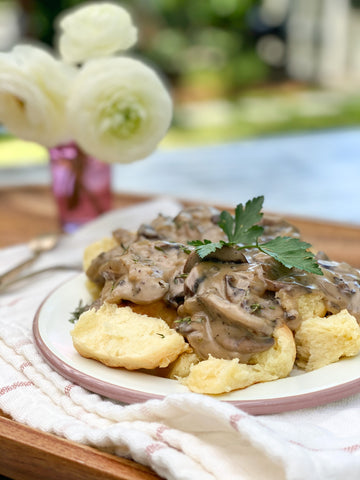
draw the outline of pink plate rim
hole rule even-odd
[[[47,295],[38,308],[35,314],[33,322],[33,332],[35,344],[39,352],[46,362],[56,371],[70,381],[92,392],[108,398],[128,404],[140,402],[144,402],[151,399],[161,399],[167,395],[161,394],[149,393],[117,385],[106,381],[100,380],[77,369],[60,359],[57,355],[53,353],[41,336],[39,328],[39,317],[44,304],[61,285]],[[337,385],[328,388],[324,388],[314,392],[293,395],[286,397],[277,397],[265,399],[243,400],[229,400],[213,394],[212,397],[233,405],[246,412],[253,415],[270,414],[278,413],[297,410],[314,407],[340,400],[360,392],[360,376],[353,380]]]

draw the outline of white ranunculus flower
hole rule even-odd
[[[29,45],[18,45],[10,52],[0,54],[0,122],[4,124],[8,131],[23,139],[33,141],[49,147],[68,140],[66,118],[66,102],[71,80],[74,75],[73,69],[64,65],[41,48]]]
[[[164,137],[172,118],[172,99],[156,73],[142,62],[126,57],[112,57],[93,60],[86,64],[75,79],[69,100],[69,121],[74,138],[83,149],[103,161],[125,163],[144,158],[150,154],[156,147],[159,141]]]
[[[129,13],[121,6],[106,2],[104,3],[96,3],[78,7],[63,16],[59,22],[59,33],[58,46],[61,57],[68,63],[82,63],[92,58],[108,56],[119,51],[125,51],[137,42],[137,30],[132,23]]]

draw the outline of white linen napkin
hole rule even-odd
[[[33,343],[32,330],[33,317],[40,303],[51,290],[74,274],[70,272],[49,272],[0,294],[0,409],[19,422],[50,433],[133,459],[150,467],[167,480],[283,480],[335,480],[339,479],[356,480],[360,479],[360,395],[355,395],[342,401],[319,407],[280,414],[253,416],[217,399],[191,393],[171,395],[161,400],[151,400],[140,404],[125,405],[89,392],[59,375],[44,361]],[[171,216],[178,211],[179,205],[171,200],[162,199],[133,207],[112,212],[89,224],[74,234],[63,239],[55,250],[46,254],[34,267],[56,264],[60,256],[62,262],[80,261],[84,246],[110,233],[116,227],[136,228],[138,224],[162,212]],[[28,252],[25,245],[0,250],[0,270],[6,270]]]

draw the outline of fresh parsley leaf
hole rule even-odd
[[[209,240],[202,241],[198,240],[187,242],[191,245],[195,246],[195,250],[200,258],[204,258],[219,249],[225,246],[237,247],[239,249],[252,248],[256,248],[275,259],[287,268],[297,268],[314,274],[323,275],[323,273],[315,258],[314,254],[308,250],[311,245],[296,238],[288,237],[278,237],[262,244],[257,243],[264,230],[263,227],[257,224],[261,219],[263,215],[261,212],[264,200],[264,196],[260,196],[246,202],[245,207],[240,203],[236,206],[234,218],[227,210],[220,213],[219,227],[223,230],[229,241],[212,242]]]
[[[264,200],[264,196],[260,196],[246,202],[245,208],[243,208],[242,204],[237,205],[235,212],[235,234],[240,235],[242,231],[247,231],[261,220],[263,216],[263,213],[261,213],[261,208],[262,210]],[[261,226],[260,228],[263,230]]]
[[[188,241],[188,244],[196,247],[201,246],[205,244],[213,243],[209,240],[205,239],[204,241],[198,240]]]
[[[241,241],[236,243],[244,245],[252,244],[256,244],[258,237],[261,236],[264,230],[262,226],[257,225],[255,225],[242,233],[241,240]]]
[[[216,242],[212,242],[209,240],[205,239],[204,241],[197,240],[188,242],[190,246],[191,245],[196,247],[195,249],[200,258],[204,258],[210,254],[223,247],[226,243],[227,242],[222,241]]]
[[[242,244],[255,242],[258,237],[260,236],[263,231],[262,227],[256,225],[261,219],[263,215],[261,212],[264,200],[264,196],[260,196],[248,201],[247,200],[245,207],[240,203],[236,206],[235,213],[235,219],[230,213],[226,211],[221,212],[220,217],[219,225],[226,235],[227,235],[229,243],[237,244],[242,243]]]
[[[191,250],[185,247],[187,246],[179,244],[179,247],[184,253],[189,254],[191,253]]]
[[[288,268],[294,267],[312,273],[324,275],[316,261],[313,253],[307,250],[311,247],[311,244],[302,241],[296,238],[286,237],[276,237],[276,238],[260,245],[257,246],[261,251],[271,256]]]
[[[219,226],[224,232],[227,236],[230,243],[231,242],[233,241],[234,232],[233,234],[234,226],[234,219],[232,215],[227,211],[222,211],[220,214],[220,219],[218,223]]]

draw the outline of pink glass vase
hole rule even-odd
[[[52,188],[55,200],[57,204],[60,224],[64,232],[72,232],[82,225],[102,214],[110,209],[112,204],[111,185],[111,169],[110,165],[102,162],[82,151],[76,143],[71,142],[67,144],[57,146],[49,149],[52,180]]]

